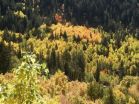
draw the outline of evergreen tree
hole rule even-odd
[[[50,52],[50,55],[48,61],[48,68],[51,69],[50,72],[53,73],[56,71],[56,53],[54,48],[52,48]]]
[[[4,30],[3,36],[2,34],[2,39],[8,42],[10,41],[10,35],[7,28]]]
[[[90,99],[95,101],[95,100],[100,98],[100,100],[103,96],[103,89],[102,85],[96,82],[93,82],[89,83],[87,91],[87,93],[90,98]]]
[[[3,40],[0,44],[0,72],[3,73],[7,72],[10,68],[11,57],[11,53],[10,48],[11,50],[11,46],[9,43],[9,47],[5,46],[4,42]]]
[[[97,60],[97,65],[95,66],[97,66],[95,74],[95,78],[98,83],[100,79],[100,67],[98,62]]]

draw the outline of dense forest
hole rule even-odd
[[[1,17],[0,26],[2,30],[6,27],[11,30],[13,30],[19,32],[24,32],[34,27],[38,28],[37,27],[44,22],[45,23],[49,23],[49,24],[57,22],[55,18],[55,16],[59,16],[59,21],[68,22],[78,25],[94,26],[95,27],[102,26],[106,31],[110,31],[114,32],[119,29],[122,28],[127,28],[132,30],[133,31],[138,32],[139,24],[139,1],[137,0],[85,0],[35,0],[37,1],[31,0],[1,0],[0,3],[0,13]],[[18,13],[22,15],[18,16],[17,15]]]
[[[139,0],[0,0],[0,74],[0,104],[139,104]]]

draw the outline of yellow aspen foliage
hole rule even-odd
[[[21,18],[25,18],[27,16],[21,11],[16,11],[18,12],[14,12],[14,16],[15,15]]]
[[[114,88],[113,91],[113,93],[115,97],[116,102],[119,104],[124,103],[125,104],[126,100],[126,97],[124,93],[117,88]]]
[[[102,39],[101,37],[101,33],[96,29],[92,28],[88,28],[84,26],[79,26],[67,25],[63,25],[59,23],[55,25],[54,24],[49,28],[52,30],[53,34],[60,35],[60,34],[64,34],[66,31],[66,33],[68,37],[72,36],[79,35],[80,38],[82,39],[86,39],[92,43],[96,42],[100,43]]]
[[[136,104],[136,102],[134,98],[130,97],[129,96],[129,100],[127,104]]]

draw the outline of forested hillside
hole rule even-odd
[[[34,0],[1,0],[0,3],[0,13],[1,17],[0,26],[3,30],[6,26],[9,29],[20,32],[24,32],[24,31],[29,29],[35,27],[37,28],[42,22],[49,23],[53,23],[59,21],[65,22],[67,21],[77,25],[77,24],[82,25],[99,27],[97,26],[103,26],[104,29],[108,31],[117,31],[115,30],[125,27],[123,28],[128,28],[132,30],[133,31],[139,28],[139,1],[137,0],[85,0]]]
[[[0,74],[0,104],[139,104],[139,30],[139,0],[0,0]]]

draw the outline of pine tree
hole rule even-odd
[[[97,66],[96,64],[97,68],[95,74],[95,78],[98,83],[100,79],[100,67],[98,63],[98,60],[97,62]]]
[[[63,69],[64,67],[63,71],[64,69],[65,74],[71,78],[72,78],[71,73],[71,69],[70,68],[71,62],[70,64],[71,60],[71,56],[69,51],[67,50],[69,49],[65,49],[62,57]]]
[[[11,46],[9,43],[9,47],[5,46],[4,42],[3,40],[0,44],[0,72],[4,73],[8,71],[10,69],[10,65],[11,53],[10,48],[11,50]]]
[[[66,42],[68,37],[66,32],[64,32],[63,37]]]
[[[88,84],[88,86],[87,93],[90,98],[90,99],[95,101],[97,99],[101,99],[103,96],[103,86],[100,84],[96,82],[92,82]]]
[[[10,41],[10,35],[7,28],[4,30],[3,36],[2,34],[2,39],[8,42]]]
[[[54,48],[52,48],[50,52],[50,55],[48,61],[48,68],[52,70],[49,70],[53,73],[57,70],[55,69],[56,67],[56,53]]]

